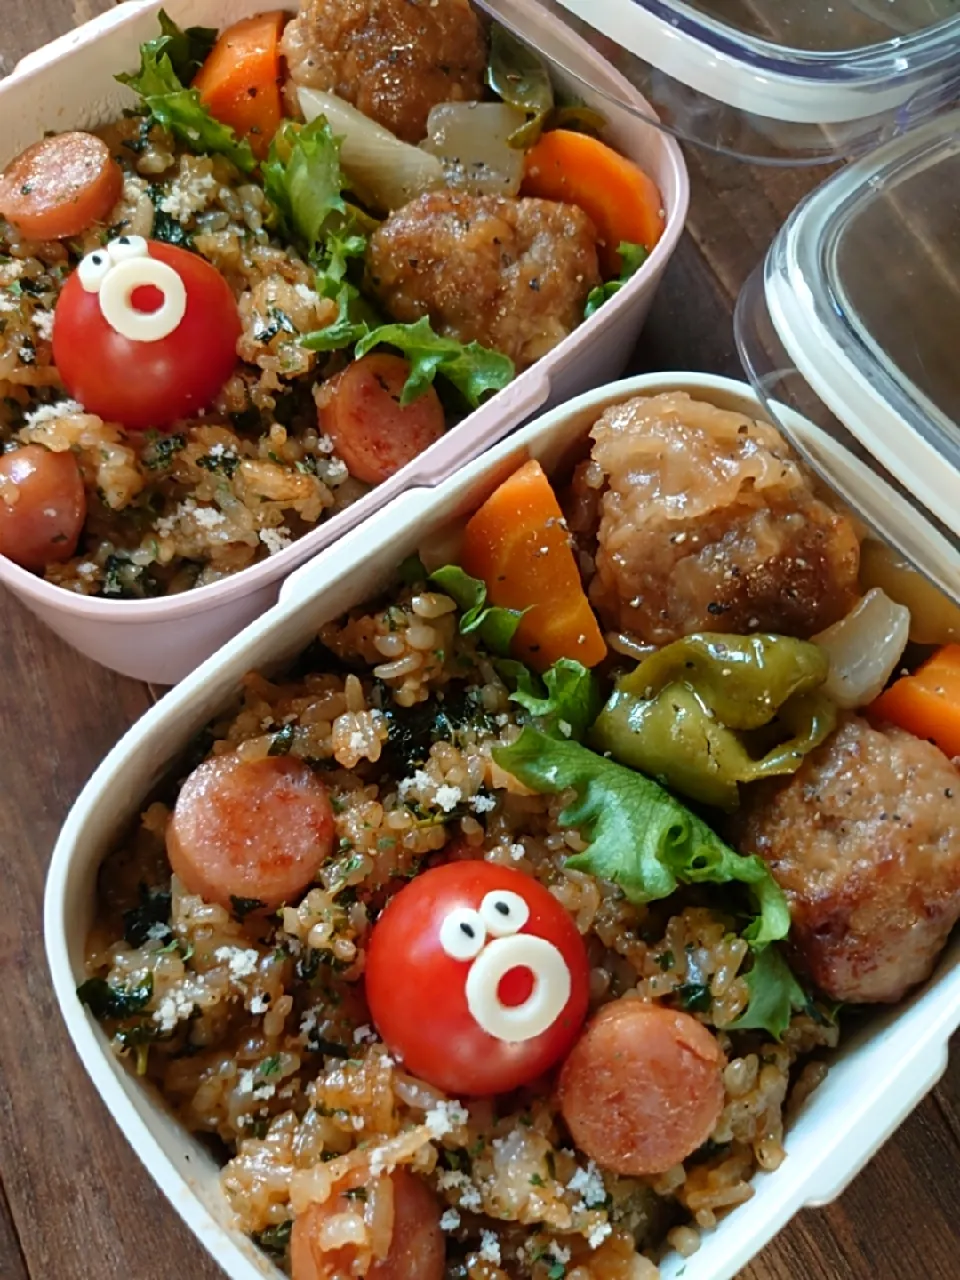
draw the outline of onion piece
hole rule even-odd
[[[526,124],[526,113],[504,103],[450,102],[436,105],[430,111],[427,124],[428,135],[420,147],[438,158],[442,164],[447,185],[474,195],[516,196],[524,176],[524,151],[510,145],[508,139]]]
[[[404,142],[336,95],[300,86],[298,96],[305,119],[309,122],[322,115],[326,118],[334,135],[342,139],[340,157],[341,167],[351,189],[363,202],[380,213],[391,213],[424,192],[444,187],[445,183],[444,171],[440,160],[429,152]]]
[[[846,709],[861,707],[873,701],[882,691],[899,662],[908,641],[910,629],[910,612],[906,607],[893,601],[880,588],[872,588],[845,618],[812,638],[828,654],[831,669],[822,690],[840,707]]]

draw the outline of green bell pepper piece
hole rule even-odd
[[[775,635],[734,636],[706,633],[678,640],[648,657],[630,674],[621,678],[592,732],[592,746],[683,795],[729,812],[739,805],[739,784],[796,771],[805,755],[823,741],[836,725],[836,706],[819,691],[830,667],[826,653],[812,643]]]

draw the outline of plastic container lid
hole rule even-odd
[[[960,0],[687,0],[479,0],[481,7],[563,65],[543,31],[552,22],[568,25],[602,52],[653,103],[663,125],[685,139],[737,156],[777,163],[816,163],[865,151],[960,101]]]
[[[739,299],[735,320],[738,348],[747,372],[772,417],[815,468],[868,524],[956,601],[960,602],[960,141],[960,110],[929,123],[838,172],[801,204],[780,231],[762,267],[750,278]],[[797,410],[813,425],[802,429],[782,406]]]

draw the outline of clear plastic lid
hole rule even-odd
[[[929,123],[838,172],[795,210],[739,298],[735,321],[740,358],[774,421],[860,516],[949,595],[960,603],[960,110]]]
[[[550,45],[550,23],[568,25],[606,56],[651,103],[664,126],[685,139],[731,154],[774,163],[817,163],[866,150],[960,101],[960,0],[688,0],[479,0],[480,6],[576,76],[584,70],[567,64]]]

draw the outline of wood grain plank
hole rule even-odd
[[[4,1189],[0,1182],[0,1274],[7,1280],[29,1280],[29,1274]]]
[[[0,77],[10,73],[20,58],[84,22],[113,7],[113,0],[29,0],[29,3],[5,3],[0,38]]]
[[[0,686],[0,747],[4,784],[0,813],[5,909],[0,915],[0,968],[15,979],[0,984],[0,1061],[4,1086],[0,1093],[0,1172],[30,1276],[69,1280],[103,1280],[114,1275],[140,1280],[157,1275],[157,1257],[189,1258],[190,1275],[209,1280],[220,1273],[191,1242],[170,1209],[158,1206],[158,1194],[102,1107],[74,1055],[59,1018],[42,949],[42,893],[48,855],[66,811],[94,766],[150,702],[144,686],[104,671],[67,648],[10,599],[5,599],[0,614],[0,650],[4,655],[4,678]],[[17,1256],[0,1233],[0,1276],[16,1276]]]
[[[931,1280],[954,1280],[958,1273],[956,1257],[956,1182],[960,1159],[960,1144],[954,1131],[944,1122],[939,1095],[960,1098],[960,1040],[955,1039],[949,1067],[937,1091],[927,1098],[836,1203],[822,1209],[802,1212],[741,1275],[740,1280],[796,1280],[800,1277],[829,1277],[834,1280],[893,1280],[922,1275]]]

